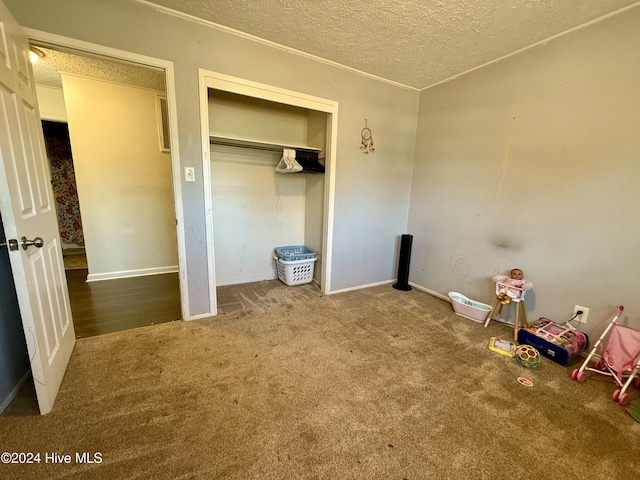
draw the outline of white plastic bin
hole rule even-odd
[[[317,259],[317,253],[305,246],[287,246],[285,247],[275,247],[276,255],[273,257],[276,263],[278,278],[288,286],[293,286],[313,282],[314,266]]]
[[[478,323],[484,323],[492,308],[491,306],[471,299],[460,293],[456,292],[449,292],[448,296],[450,297],[454,312],[458,315]]]

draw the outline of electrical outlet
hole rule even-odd
[[[195,182],[195,176],[194,167],[186,167],[184,168],[185,174],[185,181],[188,182]]]
[[[588,315],[589,311],[589,308],[578,305],[575,305],[574,308],[573,316],[581,323],[586,324],[587,322]],[[578,310],[584,312],[580,315],[577,315]]]

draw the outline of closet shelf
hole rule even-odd
[[[259,140],[254,140],[243,138],[215,135],[210,135],[210,144],[247,148],[271,151],[282,151],[284,148],[317,152],[323,151],[319,148],[300,145],[294,145],[277,143]]]

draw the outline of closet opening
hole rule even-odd
[[[201,78],[203,111],[203,130],[205,201],[210,202],[208,232],[209,265],[212,282],[212,313],[217,314],[217,296],[214,288],[278,279],[277,269],[273,257],[276,246],[303,245],[318,252],[312,282],[323,293],[330,293],[330,269],[334,171],[335,132],[337,112],[337,103],[243,80],[203,71]],[[301,171],[284,173],[275,170],[287,150],[294,150],[304,166]]]

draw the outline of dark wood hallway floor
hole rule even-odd
[[[74,322],[76,337],[82,338],[172,321],[181,319],[179,283],[178,273],[173,273],[108,280],[86,283],[87,269],[72,269],[66,271],[71,308]]]

